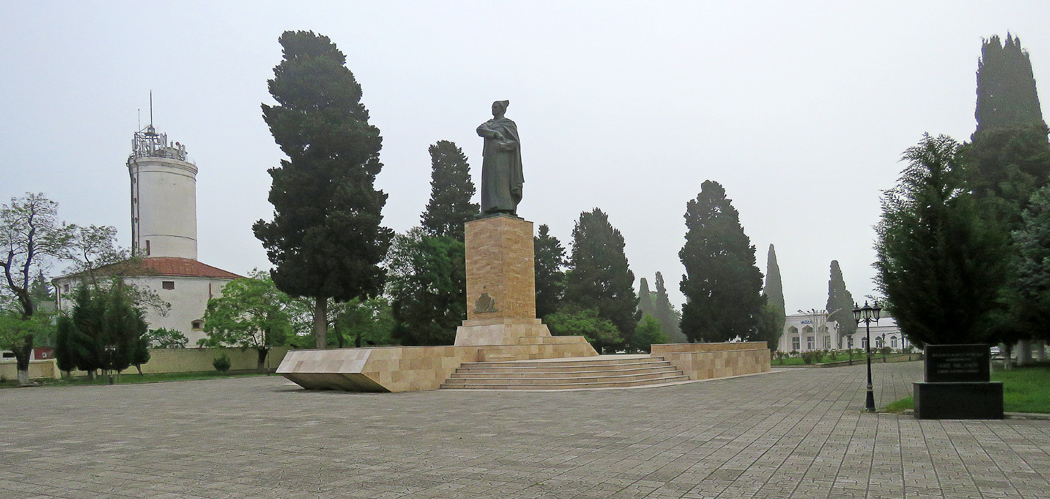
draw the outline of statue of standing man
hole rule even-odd
[[[510,101],[494,101],[492,105],[493,119],[487,121],[477,128],[478,135],[484,138],[481,192],[481,213],[486,214],[507,213],[516,216],[516,208],[522,197],[523,178],[519,138],[516,124],[504,116]]]

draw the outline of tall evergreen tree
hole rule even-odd
[[[479,204],[470,202],[476,191],[471,178],[467,159],[460,148],[450,141],[441,140],[429,147],[432,163],[431,196],[421,220],[422,226],[429,236],[447,236],[462,241],[464,236],[464,224],[479,214],[480,209]]]
[[[836,321],[839,327],[839,333],[844,336],[854,334],[858,328],[852,312],[856,301],[846,287],[838,260],[832,260],[830,267],[830,275],[826,308],[829,321]]]
[[[582,212],[574,228],[570,267],[566,281],[565,301],[584,309],[597,309],[599,317],[611,321],[618,331],[620,338],[617,346],[626,345],[632,336],[640,316],[637,309],[638,301],[634,291],[634,274],[630,269],[624,250],[625,246],[622,234],[611,225],[606,214],[596,207],[592,212]]]
[[[537,317],[543,319],[556,311],[563,297],[565,288],[565,274],[564,269],[566,264],[565,249],[557,238],[550,234],[547,224],[541,224],[534,239],[535,284]]]
[[[978,73],[978,98],[976,114],[978,126],[969,143],[959,148],[958,161],[965,167],[966,187],[978,197],[979,212],[987,221],[987,230],[999,230],[1008,247],[1005,252],[1010,262],[1007,269],[1018,270],[1025,266],[1019,243],[1009,237],[1009,233],[1025,230],[1022,217],[1035,193],[1050,181],[1050,143],[1047,138],[1048,130],[1043,121],[1029,57],[1021,48],[1020,41],[1008,34],[1005,43],[1001,45],[997,36],[984,42]],[[985,329],[992,333],[990,340],[1006,343],[1008,351],[1013,342],[1031,335],[1030,321],[1018,319],[1017,291],[1026,286],[1023,275],[1014,273],[1000,290],[998,305]]]
[[[687,229],[686,242],[679,255],[686,270],[680,286],[687,299],[682,312],[682,330],[690,341],[727,341],[736,337],[751,338],[756,332],[764,300],[761,293],[763,275],[756,265],[755,249],[739,222],[739,215],[719,183],[708,180],[703,183],[697,198],[688,202],[685,216]]]
[[[642,314],[644,322],[646,315],[650,315],[655,319],[656,312],[653,297],[653,293],[649,288],[647,280],[643,276],[640,280],[638,296],[638,309]]]
[[[786,320],[786,309],[780,271],[776,258],[774,246],[770,244],[767,254],[767,270],[762,294],[767,298],[763,310],[764,317],[761,325],[758,340],[767,342],[767,347],[776,351]]]
[[[1007,281],[1006,246],[1000,231],[992,229],[980,215],[974,198],[965,191],[957,156],[958,144],[946,135],[933,138],[926,134],[918,145],[905,151],[903,159],[908,162],[895,188],[885,192],[882,202],[882,218],[877,227],[877,281],[881,291],[893,304],[894,317],[901,330],[915,345],[979,342],[989,337],[988,325],[998,307],[996,301],[1000,290]]]
[[[327,306],[329,297],[340,303],[357,297],[368,298],[381,292],[385,277],[384,271],[380,266],[394,233],[380,224],[387,195],[374,187],[374,179],[383,167],[378,157],[382,142],[378,129],[368,123],[369,113],[361,103],[361,87],[345,64],[345,56],[328,37],[304,31],[287,31],[280,38],[284,59],[274,68],[275,77],[267,82],[277,106],[262,105],[263,117],[280,148],[288,158],[269,171],[273,181],[269,197],[275,211],[273,222],[259,221],[252,227],[275,267],[271,272],[276,287],[292,296],[313,298],[314,302],[314,331],[318,348],[325,348],[328,322]]]
[[[681,313],[671,304],[662,273],[658,271],[655,275],[655,284],[656,288],[653,299],[656,312],[654,316],[661,324],[669,339],[673,343],[683,343],[688,341],[688,338],[682,333],[680,325],[681,321]]]
[[[1008,33],[1005,43],[1001,43],[999,37],[995,35],[984,41],[977,71],[977,105],[975,114],[978,132],[995,128],[1032,125],[1041,125],[1043,121],[1035,83],[1033,71],[1028,52],[1022,49],[1019,38],[1013,37]]]
[[[148,326],[144,319],[144,315],[142,311],[134,307],[121,286],[115,284],[106,292],[101,341],[104,353],[103,357],[108,368],[120,372],[126,369],[137,361],[141,364],[146,361],[141,359],[141,349],[148,331]],[[107,345],[114,347],[112,351],[106,350]]]

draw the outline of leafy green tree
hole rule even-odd
[[[1022,49],[1019,38],[1013,37],[1008,33],[1005,43],[1001,43],[997,34],[984,41],[977,74],[977,106],[975,114],[978,123],[977,132],[993,128],[1042,124],[1043,121],[1032,67],[1028,52]]]
[[[384,269],[379,266],[389,246],[393,231],[380,225],[387,195],[374,187],[374,179],[383,167],[378,157],[382,142],[378,129],[368,123],[369,113],[361,103],[361,87],[345,64],[345,56],[328,37],[304,31],[286,31],[280,38],[284,60],[274,68],[275,77],[267,82],[277,106],[262,105],[263,117],[281,150],[288,158],[269,171],[273,181],[268,200],[275,206],[273,222],[259,221],[252,227],[275,267],[270,273],[277,287],[292,296],[313,298],[314,302],[314,332],[318,348],[325,348],[328,325],[328,298],[343,302],[356,298],[368,298],[381,292],[385,277]]]
[[[834,321],[838,323],[840,335],[847,336],[854,334],[858,328],[852,311],[856,302],[846,287],[838,260],[832,260],[830,268],[830,273],[828,297],[826,308],[828,312],[828,320]]]
[[[728,341],[738,336],[746,339],[756,334],[763,300],[761,293],[763,275],[756,266],[755,248],[750,242],[739,222],[739,215],[719,183],[708,180],[703,183],[698,197],[688,202],[685,216],[687,229],[686,242],[679,255],[687,271],[681,282],[681,289],[687,299],[682,312],[682,330],[690,341]]]
[[[450,141],[442,140],[429,147],[432,162],[431,195],[425,211],[421,217],[421,225],[429,236],[447,236],[460,241],[464,239],[464,224],[480,213],[480,204],[470,202],[475,193],[475,187],[472,181],[467,160],[461,149]]]
[[[535,285],[537,318],[543,319],[557,310],[564,295],[565,285],[565,273],[564,269],[566,265],[565,250],[560,241],[549,232],[549,228],[545,223],[538,227],[538,233],[534,238]]]
[[[564,301],[581,309],[596,309],[599,316],[611,322],[619,333],[619,340],[609,345],[618,347],[624,346],[629,342],[640,316],[637,309],[638,301],[634,291],[634,274],[630,269],[624,250],[624,240],[620,232],[609,223],[607,215],[596,207],[592,212],[582,212],[573,230],[573,243],[569,271],[567,275]]]
[[[450,345],[454,343],[456,329],[466,317],[465,270],[465,252],[464,243],[448,237],[427,237],[421,228],[416,228],[403,235],[397,235],[387,256],[388,282],[388,293],[392,298],[392,312],[395,322],[394,335],[403,345]]]
[[[1013,241],[1019,252],[1019,257],[1013,262],[1015,279],[1009,285],[1004,294],[1011,313],[1011,318],[1016,322],[1019,329],[1028,336],[1046,341],[1050,340],[1050,187],[1044,187],[1036,191],[1022,216],[1023,222],[1022,227],[1012,233]]]
[[[244,349],[253,348],[257,353],[257,369],[263,372],[268,351],[273,347],[284,345],[292,329],[290,306],[292,298],[278,289],[267,273],[254,269],[247,278],[233,280],[224,287],[221,296],[209,300],[204,316],[204,327],[207,337],[201,340],[202,345],[216,347],[236,347]]]
[[[670,341],[668,337],[664,332],[662,326],[659,321],[647,312],[636,328],[631,344],[633,347],[646,352],[651,352],[651,346],[654,344],[664,344]]]
[[[86,227],[74,226],[68,249],[68,258],[73,261],[72,271],[76,274],[80,274],[94,286],[98,287],[111,273],[100,273],[100,269],[117,264],[128,261],[130,257],[129,253],[116,244],[117,229],[112,226],[99,226],[91,225]]]
[[[357,299],[348,302],[337,318],[335,326],[336,334],[340,341],[344,338],[349,338],[353,340],[354,347],[388,345],[398,344],[393,335],[395,323],[389,301],[383,297],[377,297],[362,302]]]
[[[988,338],[988,325],[997,307],[996,301],[1001,287],[1007,282],[1006,243],[999,231],[991,229],[978,211],[974,198],[965,191],[961,168],[958,164],[958,144],[948,136],[932,137],[926,133],[919,144],[905,151],[902,158],[908,162],[896,186],[885,192],[882,201],[882,218],[877,227],[877,280],[880,290],[893,304],[893,314],[901,330],[916,345],[978,342]]]
[[[670,341],[676,343],[684,343],[689,341],[681,331],[680,325],[682,317],[680,312],[670,302],[664,279],[661,272],[656,272],[655,277],[656,290],[653,295],[653,300],[655,312],[654,317],[661,323],[663,331],[668,335]]]
[[[757,340],[767,342],[767,347],[772,350],[777,350],[786,320],[786,309],[780,271],[777,261],[774,247],[771,243],[767,255],[767,269],[762,293],[766,300],[760,317]]]
[[[29,385],[28,370],[36,333],[42,330],[42,323],[32,321],[38,305],[33,298],[31,286],[34,270],[38,270],[49,258],[62,258],[66,253],[73,231],[72,227],[58,221],[57,204],[41,194],[27,193],[23,198],[11,198],[10,204],[0,205],[0,268],[3,272],[3,281],[0,285],[4,292],[13,296],[13,307],[21,320],[27,323],[21,325],[9,324],[0,331],[0,349],[10,350],[15,354],[18,380],[21,385]]]
[[[146,336],[147,344],[153,348],[170,349],[175,349],[184,348],[188,342],[188,338],[181,332],[173,329],[163,328],[158,328],[148,332]]]
[[[582,336],[600,352],[608,348],[615,348],[623,344],[623,338],[616,325],[609,320],[600,316],[600,312],[595,308],[580,308],[574,305],[569,304],[561,307],[558,311],[547,316],[546,323],[552,334],[556,336],[574,335]]]

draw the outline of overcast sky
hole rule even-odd
[[[0,200],[42,191],[60,204],[60,217],[72,223],[117,226],[122,246],[130,243],[128,156],[133,132],[149,123],[149,91],[154,91],[154,126],[185,145],[197,167],[199,260],[238,273],[270,266],[250,227],[255,220],[272,217],[267,170],[283,157],[261,118],[260,103],[273,103],[265,84],[282,55],[277,39],[284,30],[311,30],[329,36],[347,56],[347,64],[364,89],[363,101],[384,138],[378,186],[389,194],[383,222],[400,233],[416,225],[429,197],[429,145],[445,138],[464,150],[479,184],[482,142],[474,129],[490,116],[491,101],[510,99],[507,115],[519,125],[526,184],[518,215],[550,229],[567,247],[580,212],[600,207],[625,237],[627,257],[637,279],[663,272],[676,305],[685,301],[679,290],[686,201],[696,197],[705,179],[723,184],[757,252],[758,267],[765,273],[767,246],[775,244],[789,311],[825,307],[830,260],[840,260],[849,290],[858,301],[875,292],[872,247],[881,191],[893,186],[902,167],[900,155],[926,132],[967,140],[974,129],[975,77],[982,38],[1014,32],[1030,53],[1039,90],[1045,96],[1050,77],[1050,2],[345,2],[25,2],[1,0],[0,17]]]

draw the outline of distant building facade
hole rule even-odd
[[[840,334],[838,322],[827,319],[827,314],[823,311],[813,311],[809,313],[792,314],[786,317],[785,326],[778,345],[778,350],[786,353],[794,351],[801,352],[816,350],[836,350],[852,348],[865,348],[867,344],[864,325],[861,324],[853,335]],[[893,318],[884,314],[877,323],[871,323],[871,339],[873,349],[888,346],[896,350],[912,345],[901,332]]]
[[[166,134],[158,133],[152,125],[134,134],[131,154],[127,161],[131,190],[132,260],[97,269],[96,276],[116,276],[144,291],[155,293],[158,298],[171,306],[168,310],[145,307],[146,319],[150,329],[166,328],[180,331],[187,337],[191,346],[205,336],[203,317],[209,299],[220,296],[223,287],[229,282],[242,276],[197,261],[196,192],[197,166],[188,160],[185,146],[177,142],[169,143]],[[57,278],[53,281],[57,294],[58,309],[69,310],[73,307],[73,294],[86,276],[74,274]]]

